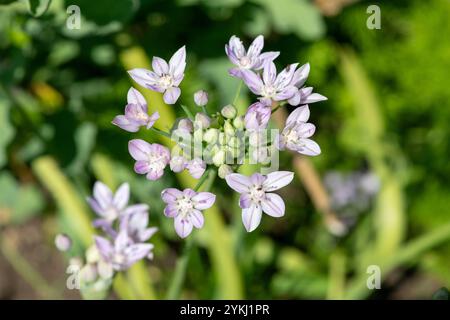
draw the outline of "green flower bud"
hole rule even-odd
[[[223,164],[224,164],[226,157],[225,150],[221,149],[220,149],[213,155],[212,159],[213,163],[218,167]]]
[[[228,119],[232,119],[236,117],[237,113],[237,109],[232,105],[229,104],[222,108],[221,112],[222,116]]]
[[[98,273],[102,279],[110,279],[114,275],[114,271],[113,270],[112,265],[102,260],[100,260],[97,265]]]
[[[203,140],[208,143],[212,144],[216,142],[219,136],[219,130],[212,128],[207,130],[206,130],[204,134],[203,135]]]
[[[239,138],[234,136],[232,136],[232,138],[231,136],[227,142],[227,145],[233,148],[239,148],[240,142]]]
[[[84,265],[80,271],[80,278],[83,282],[87,283],[95,281],[97,277],[97,269],[95,265],[93,264],[89,264]]]
[[[230,136],[234,136],[235,134],[235,130],[234,128],[228,120],[226,122],[225,120],[224,127],[224,131],[226,135]]]
[[[224,164],[223,164],[219,167],[218,172],[218,176],[223,179],[225,178],[225,176],[231,173],[233,173],[233,168],[232,170],[231,166]]]
[[[225,133],[223,132],[219,132],[218,140],[220,145],[226,145],[227,138],[226,137]]]
[[[91,245],[86,251],[86,259],[87,263],[95,263],[99,261],[100,259],[100,255],[96,245]]]
[[[238,116],[240,117],[236,117],[233,121],[233,125],[236,129],[243,130],[245,126],[244,117],[242,116]]]

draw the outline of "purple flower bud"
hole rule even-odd
[[[182,156],[174,156],[176,157],[172,157],[170,161],[170,168],[172,171],[177,173],[182,171],[186,168],[187,162],[187,160]]]
[[[192,133],[193,131],[193,124],[191,120],[186,118],[184,118],[180,120],[178,124],[178,129],[183,130],[187,132]]]
[[[211,123],[211,119],[206,114],[202,113],[197,113],[195,116],[195,123],[197,126],[201,126],[201,128],[205,129],[209,127]]]
[[[198,179],[202,176],[206,169],[206,162],[199,158],[192,159],[194,160],[189,161],[186,167],[193,178]]]
[[[196,105],[199,106],[205,106],[208,102],[208,96],[207,92],[203,90],[198,90],[194,95],[194,100]]]
[[[69,250],[71,250],[70,249],[72,245],[72,241],[70,237],[68,235],[64,234],[58,234],[55,238],[55,245],[59,251],[65,252]]]
[[[251,105],[248,109],[244,118],[245,124],[245,128],[248,130],[258,130],[266,128],[271,116],[271,107],[260,102],[256,102]]]

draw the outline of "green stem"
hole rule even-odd
[[[243,83],[242,79],[239,83],[235,96],[233,100],[233,101],[232,105],[235,106],[238,98],[239,98],[241,90]]]
[[[201,106],[202,110],[204,114],[209,115],[207,111],[206,106]]]
[[[170,133],[167,132],[154,127],[151,127],[151,130],[161,135],[169,138],[171,137]]]
[[[177,262],[176,268],[171,282],[168,291],[166,298],[169,300],[174,300],[179,298],[186,275],[187,268],[193,245],[193,237],[192,235],[186,239],[184,251],[182,255]],[[216,171],[212,169],[208,169],[203,175],[200,179],[197,184],[194,188],[194,191],[198,191],[202,185],[206,182],[204,190],[210,190],[216,176]]]
[[[282,102],[273,109],[272,108],[271,114],[273,114],[279,109],[286,104],[284,103],[286,102]]]
[[[181,105],[182,108],[188,117],[189,118],[192,120],[194,119],[194,117],[192,113],[185,105]]]

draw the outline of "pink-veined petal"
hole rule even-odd
[[[236,173],[231,173],[226,176],[225,179],[229,187],[230,187],[237,192],[242,193],[248,192],[250,187],[252,186],[252,185],[249,178],[243,175]]]
[[[182,238],[186,238],[192,231],[193,225],[191,221],[187,219],[182,218],[179,214],[174,220],[174,225],[176,233]]]
[[[97,181],[94,185],[93,194],[95,199],[102,208],[105,209],[111,205],[113,199],[113,195],[111,191],[106,185],[99,181]]]
[[[308,105],[304,105],[297,108],[289,115],[286,121],[286,125],[290,125],[292,123],[305,122],[309,119],[310,113],[309,107]]]
[[[242,219],[244,226],[247,231],[247,232],[251,232],[256,229],[259,225],[261,220],[262,215],[262,211],[261,206],[253,204],[248,208],[242,210]]]
[[[116,208],[120,210],[123,210],[126,206],[128,204],[130,192],[130,188],[128,183],[123,183],[116,192],[113,199],[113,202]]]
[[[204,210],[209,208],[214,204],[216,197],[213,193],[207,192],[200,192],[191,198],[194,202],[194,208],[200,210]]]
[[[190,220],[194,227],[200,229],[198,228],[202,228],[204,224],[204,217],[200,210],[196,210],[195,209],[191,211],[190,216]]]
[[[148,161],[148,156],[151,152],[151,145],[145,141],[140,139],[134,139],[128,142],[128,148],[130,155],[136,160]]]
[[[161,196],[162,200],[166,203],[172,203],[183,196],[183,192],[175,188],[166,188],[168,189],[164,189],[161,193]]]
[[[130,104],[145,105],[147,104],[145,99],[141,93],[139,91],[132,87],[129,88],[127,95],[127,103]]]
[[[169,66],[165,60],[159,57],[153,57],[152,62],[152,67],[155,72],[160,76],[164,75],[169,73]]]
[[[277,172],[272,172],[268,174],[267,173],[266,179],[263,184],[264,190],[265,192],[269,192],[280,189],[281,188],[287,185],[293,180],[294,174],[293,172],[287,171],[275,171]]]
[[[316,156],[320,154],[321,152],[320,146],[314,141],[310,139],[302,139],[301,142],[302,146],[297,149],[296,151],[302,154],[312,156]]]
[[[165,92],[163,96],[164,102],[167,104],[175,104],[179,97],[181,93],[181,92],[180,88],[176,87],[169,87]]]
[[[261,35],[260,35],[256,37],[250,46],[247,52],[247,55],[251,57],[258,57],[261,52],[263,48],[264,44],[264,37]]]

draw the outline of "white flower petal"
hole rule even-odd
[[[252,186],[252,184],[249,178],[243,175],[235,173],[231,173],[226,176],[225,179],[227,183],[231,188],[237,192],[241,193],[248,192],[250,187]]]
[[[267,175],[267,179],[265,180],[263,185],[264,191],[269,192],[280,189],[281,188],[287,185],[293,180],[294,174],[293,172],[287,171],[278,171],[276,172],[272,172]]]
[[[247,232],[251,232],[256,229],[259,225],[261,220],[262,213],[261,206],[252,204],[249,208],[245,209],[242,210],[242,220]]]
[[[283,200],[278,194],[272,193],[266,193],[266,198],[262,201],[261,206],[262,204],[262,210],[267,214],[273,217],[280,217],[284,215],[285,211],[285,205]]]

